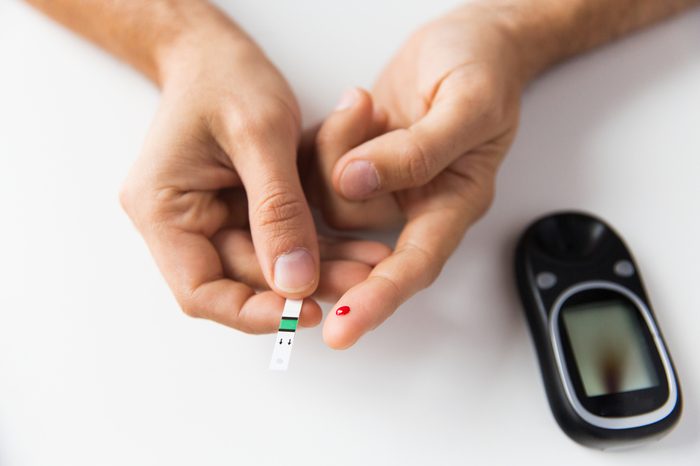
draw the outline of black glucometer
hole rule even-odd
[[[550,406],[559,425],[571,438],[585,445],[603,449],[625,446],[660,437],[676,423],[681,413],[681,391],[673,364],[642,283],[640,273],[630,252],[619,235],[602,220],[583,213],[563,212],[541,218],[528,227],[519,240],[515,259],[517,284],[537,353]]]

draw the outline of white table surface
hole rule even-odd
[[[469,233],[435,285],[405,304],[392,318],[349,351],[336,352],[323,346],[319,328],[299,334],[289,373],[268,372],[272,336],[248,336],[205,321],[189,319],[180,312],[142,242],[118,206],[117,191],[144,138],[158,101],[157,90],[133,71],[18,2],[0,1],[0,437],[0,466],[193,465],[375,465],[530,464],[700,465],[699,267],[700,261],[700,10],[563,65],[535,83],[526,93],[519,136],[501,171],[497,199],[489,214]],[[511,258],[515,237],[534,217],[559,208],[580,208],[599,214],[619,229],[635,252],[681,378],[686,405],[680,425],[660,442],[624,453],[605,453],[580,447],[560,432],[549,410],[533,348],[514,287]],[[348,85],[370,85],[382,65],[412,29],[456,1],[328,1],[258,2],[229,2],[227,9],[256,37],[289,78],[301,102],[307,124],[319,121]]]

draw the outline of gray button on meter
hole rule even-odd
[[[621,277],[631,277],[635,272],[634,267],[630,261],[626,260],[618,260],[614,265],[614,270],[615,274]]]
[[[540,272],[536,278],[537,286],[543,290],[552,288],[557,282],[557,276],[550,272]]]

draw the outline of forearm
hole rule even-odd
[[[487,0],[483,2],[477,0],[476,4],[484,5],[500,16],[514,41],[519,52],[524,78],[527,81],[556,63],[664,19],[699,4],[700,0],[497,0]]]
[[[137,68],[156,83],[162,84],[167,68],[179,49],[197,46],[198,42],[213,41],[223,33],[235,41],[250,42],[245,33],[206,0],[153,0],[143,1],[121,0],[26,0],[31,4],[57,21],[92,41]]]

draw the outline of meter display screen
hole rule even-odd
[[[645,389],[659,385],[658,376],[653,364],[648,341],[645,337],[645,325],[639,312],[630,302],[615,299],[606,301],[572,305],[562,308],[562,318],[568,337],[571,351],[586,395],[592,397]]]

